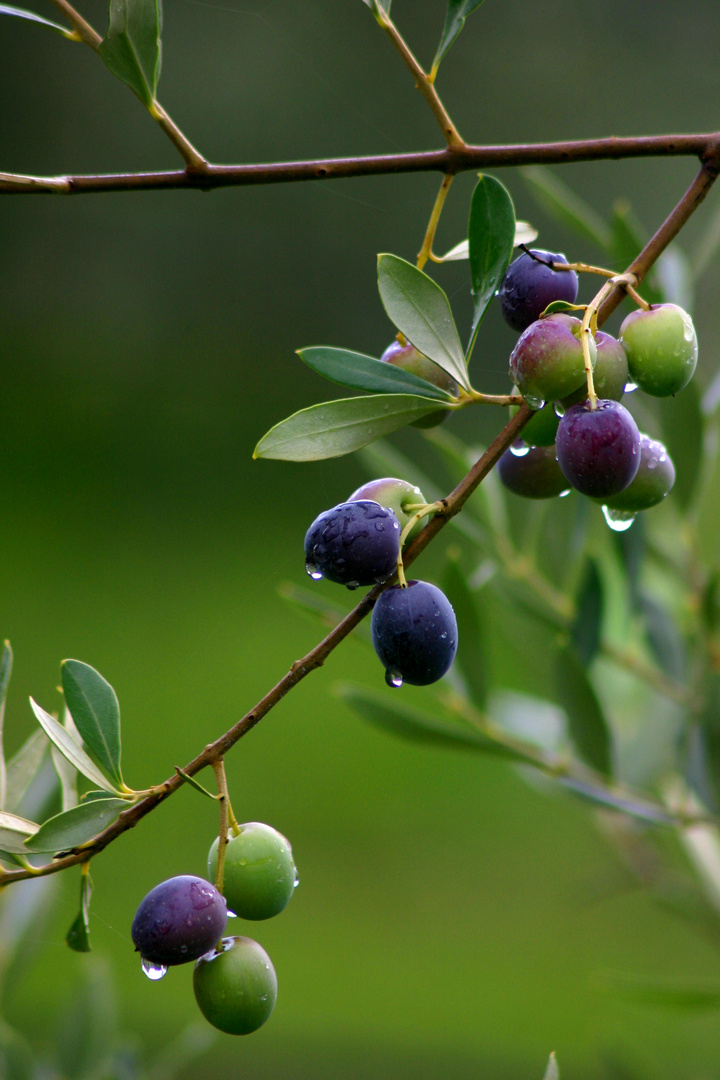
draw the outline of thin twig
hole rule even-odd
[[[258,164],[206,165],[202,172],[180,170],[139,173],[89,174],[43,177],[0,172],[0,194],[74,194],[127,190],[192,189],[205,191],[217,188],[379,175],[435,171],[450,174],[479,169],[653,157],[692,156],[713,162],[720,152],[720,132],[698,135],[670,135],[630,138],[610,138],[548,143],[490,146],[468,145],[461,148],[402,154]]]

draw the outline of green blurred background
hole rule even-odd
[[[370,474],[356,458],[306,465],[251,461],[252,446],[268,427],[295,409],[335,394],[293,355],[300,346],[330,343],[378,356],[393,335],[376,293],[375,256],[382,250],[415,257],[439,181],[433,174],[191,193],[177,192],[0,198],[2,309],[0,364],[0,539],[3,563],[0,633],[12,641],[17,659],[5,722],[10,752],[32,729],[28,695],[56,709],[60,659],[71,655],[96,666],[117,689],[123,713],[125,775],[136,788],[160,781],[245,712],[320,635],[277,595],[282,581],[304,584],[301,538],[314,515],[344,498]],[[197,1068],[218,1077],[539,1078],[553,1048],[567,1077],[716,1077],[720,1042],[717,1012],[674,1014],[616,1001],[599,990],[603,970],[700,978],[715,975],[717,952],[631,889],[584,806],[529,786],[507,765],[403,744],[367,727],[331,693],[347,677],[382,686],[377,663],[363,642],[350,642],[281,704],[231,755],[227,769],[239,820],[266,820],[290,837],[302,884],[283,917],[250,930],[271,953],[281,990],[273,1021],[250,1040],[219,1036]],[[436,148],[435,124],[402,64],[360,0],[230,0],[166,2],[161,101],[191,140],[213,161],[252,162]],[[486,143],[711,130],[717,125],[719,24],[716,0],[657,0],[651,12],[618,0],[487,0],[447,56],[437,87],[466,140]],[[153,985],[142,975],[128,935],[132,914],[147,889],[173,873],[202,873],[216,823],[214,805],[184,790],[94,862],[93,957],[71,954],[62,941],[76,910],[78,874],[58,877],[51,913],[6,998],[8,1017],[43,1054],[58,1039],[69,995],[89,965],[106,963],[117,992],[121,1025],[152,1053],[197,1017],[186,968]],[[3,170],[42,174],[175,168],[176,154],[130,92],[89,51],[29,23],[5,18],[0,26]],[[679,160],[574,165],[561,173],[603,215],[626,198],[652,231],[691,181],[697,163]],[[393,13],[422,61],[429,64],[445,16],[440,0],[396,0]],[[513,335],[491,311],[476,351],[475,385],[503,392]],[[544,219],[518,174],[498,173],[545,246],[586,261],[599,255]],[[542,645],[506,637],[506,657],[495,664],[498,683],[542,690]],[[700,285],[696,317],[705,379],[716,364],[716,264]],[[445,250],[464,237],[472,175],[454,185],[435,248]],[[470,311],[467,266],[455,263],[436,272],[466,328]],[[485,441],[502,425],[500,414],[470,410],[450,423],[469,440]],[[687,249],[702,243],[712,199],[682,235]],[[107,5],[86,0],[82,12],[103,31]],[[413,455],[422,436],[414,431],[397,442]],[[430,575],[439,555],[427,553],[424,573]]]

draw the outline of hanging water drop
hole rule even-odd
[[[570,496],[571,488],[566,488],[566,489],[559,493],[559,498],[566,498],[569,494]]]
[[[299,886],[300,880],[298,874],[296,870],[293,883],[293,889],[295,889]]]
[[[314,580],[319,580],[323,577],[323,573],[317,566],[317,565],[311,562],[307,562],[305,568],[308,575]]]
[[[145,958],[141,958],[141,967],[146,976],[153,981],[157,981],[163,978],[166,974],[168,969],[166,965],[156,964],[150,961]]]
[[[556,415],[557,416],[562,419],[566,411],[565,407],[561,401],[556,401],[553,405],[553,409]]]
[[[623,532],[631,527],[636,517],[636,513],[632,511],[616,510],[604,505],[602,509],[606,521],[609,527],[614,531],[619,532]]]
[[[347,588],[352,591],[356,590],[359,586],[359,581],[351,581],[346,583]]]
[[[399,671],[392,669],[387,669],[385,675],[385,680],[388,686],[395,688],[401,687],[403,683],[403,678]]]
[[[624,387],[624,393],[631,393],[637,389],[637,384],[629,380]]]
[[[524,398],[526,402],[530,407],[532,409],[536,411],[542,409],[545,404],[545,400],[540,397],[525,393]]]
[[[510,450],[513,455],[517,457],[523,457],[527,455],[530,449],[529,445],[520,440],[516,440],[510,447]]]
[[[237,914],[229,909],[227,911],[227,917],[230,918],[237,918]]]

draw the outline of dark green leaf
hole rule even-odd
[[[6,809],[10,811],[16,811],[22,798],[41,766],[49,743],[47,738],[43,731],[38,729],[34,731],[7,764],[6,799]]]
[[[0,849],[12,853],[19,854],[26,853],[25,840],[37,833],[39,826],[32,822],[3,810],[0,814]]]
[[[109,775],[119,786],[123,785],[120,763],[121,753],[120,730],[120,710],[115,692],[108,682],[92,667],[76,660],[64,660],[61,667],[62,686],[67,706],[80,735],[86,745]]]
[[[89,922],[89,909],[92,892],[92,884],[89,873],[85,872],[81,874],[80,891],[80,909],[66,936],[66,943],[75,952],[90,952],[91,948],[89,937],[90,933]]]
[[[429,277],[412,264],[394,255],[382,254],[378,258],[378,283],[382,302],[389,317],[406,338],[424,355],[436,363],[467,390],[469,386],[463,351],[448,299],[443,290]]]
[[[73,30],[48,20],[30,11],[9,5],[0,4],[0,14],[13,16],[35,22],[48,27],[59,33],[70,40],[78,40],[75,36]]]
[[[560,1080],[560,1075],[556,1060],[555,1053],[551,1052],[543,1079],[544,1080]]]
[[[400,692],[388,690],[386,694],[376,693],[356,684],[341,684],[334,688],[339,697],[358,712],[363,718],[391,733],[410,740],[427,744],[476,750],[514,759],[525,760],[521,754],[516,754],[502,743],[492,739],[473,726],[423,712],[391,696]]]
[[[25,845],[25,851],[42,852],[55,852],[74,849],[83,845],[114,821],[123,809],[127,809],[130,804],[124,800],[111,797],[83,803],[46,821]]]
[[[92,782],[113,794],[122,794],[115,786],[107,779],[85,751],[66,729],[30,697],[30,703],[36,718],[50,740],[76,769]]]
[[[598,989],[610,994],[613,998],[676,1009],[694,1011],[711,1009],[716,1010],[720,1004],[720,984],[719,980],[692,981],[607,971],[596,976],[595,983]]]
[[[676,478],[672,493],[673,500],[681,510],[686,509],[692,500],[703,459],[703,438],[704,420],[701,410],[700,393],[697,382],[693,380],[682,391],[670,398],[662,398],[658,401],[664,441],[675,466]]]
[[[515,213],[512,200],[506,188],[493,176],[481,176],[472,194],[468,231],[471,278],[474,307],[470,344],[468,351],[469,356],[480,323],[488,306],[501,282],[513,251],[515,232]]]
[[[594,559],[588,559],[584,576],[579,591],[576,603],[576,616],[570,628],[571,639],[576,653],[581,662],[587,666],[592,662],[600,646],[604,604],[602,580]]]
[[[471,699],[478,708],[482,709],[486,706],[489,678],[487,667],[488,661],[482,623],[479,615],[476,598],[469,587],[466,574],[455,556],[449,553],[443,576],[442,587],[454,610],[458,624],[458,638],[463,644],[457,655],[456,663],[466,683]]]
[[[681,682],[685,679],[687,665],[684,643],[675,620],[663,606],[651,596],[641,593],[638,596],[638,607],[642,614],[648,643],[661,671],[670,678]]]
[[[560,653],[556,674],[556,684],[558,699],[565,709],[568,717],[568,731],[579,754],[587,763],[604,775],[609,775],[612,769],[612,744],[610,732],[599,701],[582,664],[573,650],[568,646]]]
[[[437,402],[430,403],[429,399],[407,394],[382,394],[338,400],[319,404],[299,411],[270,429],[256,446],[253,457],[298,461],[308,461],[336,457],[349,453],[422,417],[442,406]]]
[[[161,61],[161,37],[162,16],[160,0],[109,0],[109,26],[104,40],[99,47],[99,53],[109,70],[132,89],[148,109],[153,105],[160,73]]]
[[[431,80],[434,78],[440,63],[450,47],[463,28],[467,16],[480,6],[483,0],[448,0],[448,4],[444,28],[431,71]]]
[[[217,794],[213,794],[205,788],[193,777],[187,773],[181,768],[176,766],[175,769],[178,774],[183,778],[183,780],[200,793],[213,800],[217,800],[220,796]]]
[[[298,355],[309,367],[333,382],[352,388],[375,393],[407,393],[446,402],[451,399],[449,394],[423,379],[395,366],[352,351],[327,347],[311,347],[297,351]]]
[[[600,216],[566,184],[557,178],[547,166],[524,166],[520,171],[540,206],[556,220],[587,241],[606,251],[610,251],[612,241],[610,231]]]

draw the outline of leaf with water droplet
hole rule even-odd
[[[472,195],[468,231],[470,265],[474,310],[467,356],[471,353],[480,323],[501,282],[512,254],[515,234],[515,212],[512,200],[506,188],[495,177],[483,175],[479,180]]]
[[[254,458],[300,461],[320,460],[345,455],[436,410],[441,403],[409,394],[377,394],[364,397],[349,398],[323,403],[301,410],[273,427],[258,443],[253,454]]]

